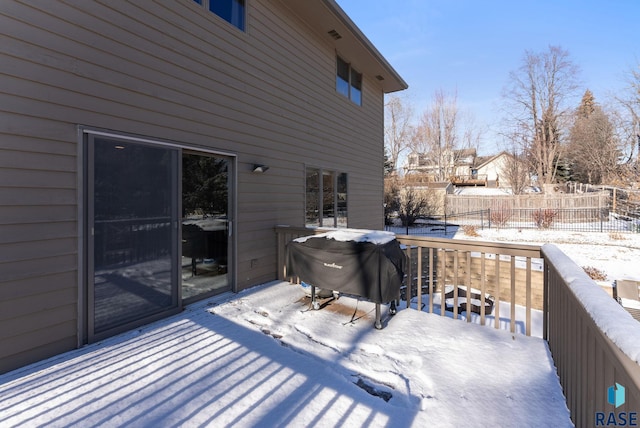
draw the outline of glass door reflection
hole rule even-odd
[[[196,299],[230,290],[229,267],[229,230],[230,226],[229,207],[229,163],[227,159],[208,155],[184,152],[182,159],[182,297],[187,303]]]
[[[108,139],[95,138],[91,151],[93,163],[91,186],[92,207],[90,213],[92,264],[93,268],[90,280],[89,295],[90,316],[89,327],[92,338],[124,328],[131,323],[138,323],[147,318],[177,307],[177,248],[174,229],[178,217],[177,182],[178,150]]]

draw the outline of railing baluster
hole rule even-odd
[[[516,316],[515,318],[516,309],[516,257],[511,255],[511,265],[510,274],[511,290],[510,319],[510,329],[511,333],[515,333],[516,329]]]
[[[466,285],[467,289],[466,296],[466,304],[467,322],[470,323],[471,321],[471,263],[471,252],[467,250],[466,255]]]
[[[495,311],[494,322],[494,327],[499,330],[500,326],[500,290],[501,286],[500,269],[500,254],[496,253],[495,255],[495,264],[494,268],[495,272],[495,277],[496,291],[494,313]]]
[[[438,251],[442,256],[442,264],[441,281],[439,281],[440,292],[441,298],[441,303],[440,308],[441,316],[444,317],[446,312],[445,308],[446,306],[445,302],[446,290],[445,291],[446,285],[446,261],[447,251],[444,249],[442,249],[442,252],[439,248]]]
[[[525,307],[526,313],[526,335],[529,336],[531,335],[531,318],[532,296],[531,268],[532,269],[531,257],[526,257],[526,303]]]
[[[418,245],[417,252],[417,310],[422,311],[422,247]]]
[[[429,247],[428,251],[429,263],[428,267],[428,271],[429,301],[429,313],[433,313],[433,298],[435,294],[435,290],[433,282],[433,274],[435,266],[434,267],[433,252],[433,248]]]
[[[480,320],[480,324],[484,326],[486,321],[486,296],[485,298],[486,290],[486,277],[485,279],[486,260],[485,253],[481,251],[480,256],[480,261],[481,265],[480,272],[480,283],[481,297]]]
[[[459,266],[458,262],[459,250],[454,250],[454,254],[453,265],[454,267],[452,284],[453,282],[453,315],[454,319],[458,319],[458,309],[459,305],[458,298],[458,284],[459,286],[458,275]]]
[[[407,281],[406,282],[405,292],[406,304],[406,308],[410,308],[411,297],[412,291],[412,272],[411,265],[412,267],[411,249],[411,245],[407,245],[406,250],[408,261],[407,267],[408,271],[406,274]]]

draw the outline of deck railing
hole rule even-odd
[[[484,325],[489,323],[487,308],[490,301],[494,303],[492,313],[494,328],[502,328],[506,325],[512,333],[532,334],[532,310],[543,310],[543,282],[542,261],[539,246],[456,240],[405,235],[396,235],[397,239],[403,247],[409,259],[402,294],[407,307],[419,308],[427,312],[439,312],[442,317],[448,312],[440,309],[446,301],[451,309],[448,313],[457,319],[463,311],[471,315],[474,303],[471,298],[462,296],[475,290],[478,295],[476,309],[480,324]],[[278,265],[279,279],[288,281],[285,259],[286,243],[298,237],[325,232],[331,229],[312,229],[281,226],[276,228],[278,239]],[[516,307],[525,312],[525,320],[516,318]],[[472,316],[466,316],[467,323],[472,321]],[[501,307],[505,308],[509,313],[501,313]]]
[[[408,307],[422,308],[423,311],[434,313],[434,302],[440,302],[438,310],[441,316],[446,316],[446,311],[442,309],[442,303],[447,301],[455,320],[463,310],[469,315],[477,311],[480,324],[484,325],[488,323],[486,311],[489,301],[493,303],[492,314],[494,328],[502,328],[506,324],[511,332],[532,335],[532,310],[542,310],[543,296],[543,281],[541,260],[539,247],[526,245],[508,244],[420,237],[407,235],[397,235],[398,241],[405,247],[405,251],[410,260],[405,283],[405,298]],[[463,298],[462,294],[468,294],[471,290],[476,291],[476,308],[472,308],[473,303],[471,298]],[[519,305],[525,312],[524,326],[516,316],[516,310]],[[472,322],[472,316],[466,315],[466,322]],[[501,312],[501,307],[508,308],[508,313]]]
[[[487,292],[498,302],[509,303],[509,314],[495,313],[501,305],[494,306],[495,328],[502,328],[507,321],[510,330],[531,334],[531,312],[541,308],[543,320],[542,336],[548,343],[575,426],[604,426],[614,418],[618,424],[634,420],[636,424],[640,422],[640,339],[640,325],[613,299],[567,256],[553,245],[537,246],[441,239],[403,235],[396,236],[411,260],[404,290],[407,306],[434,312],[434,297],[439,294],[443,303],[446,286],[454,290],[453,299],[459,298],[459,287],[450,287],[454,284],[473,287],[481,291],[481,301]],[[298,237],[325,232],[326,229],[295,228],[283,226],[277,227],[279,279],[286,280],[285,250],[287,242]],[[618,386],[624,387],[624,403],[617,407],[611,404],[610,388],[618,388],[617,394],[622,394]],[[526,314],[524,329],[518,328],[515,311],[517,306],[523,306]],[[458,318],[459,309],[470,311],[468,298],[461,309],[458,302],[453,302],[453,317]],[[480,323],[485,324],[484,304],[480,304]]]
[[[633,412],[636,425],[640,423],[640,353],[637,346],[640,342],[640,324],[603,290],[578,266],[566,255],[553,245],[543,245],[542,251],[545,262],[545,311],[548,321],[548,327],[545,334],[575,426],[579,427],[612,425],[613,417],[617,425],[623,425],[620,416],[623,412],[628,425]],[[610,388],[618,389],[617,394],[624,396],[624,403],[617,408],[611,404],[608,392]],[[623,386],[624,392],[620,390],[617,385]]]

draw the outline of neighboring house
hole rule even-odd
[[[475,168],[476,172],[479,177],[485,177],[490,187],[512,188],[511,182],[514,178],[518,178],[519,180],[529,182],[526,165],[521,165],[516,170],[516,164],[517,160],[510,154],[504,151],[496,155],[480,158],[478,156]],[[522,187],[522,182],[517,186]]]
[[[3,34],[1,61],[3,91],[0,157],[0,373],[181,311],[185,304],[225,291],[239,291],[277,278],[275,224],[383,228],[383,95],[408,86],[333,0],[210,0],[118,1],[54,0],[45,2],[0,1],[0,30]]]
[[[414,152],[408,155],[405,170],[407,174],[421,174],[429,178],[430,181],[439,182],[437,181],[451,180],[455,177],[472,177],[472,171],[476,157],[476,149],[470,148],[471,149],[449,150],[439,153],[420,153]]]

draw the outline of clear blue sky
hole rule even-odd
[[[451,93],[457,90],[459,108],[471,112],[477,124],[491,128],[479,150],[480,155],[490,154],[496,146],[494,133],[500,117],[498,110],[503,87],[509,82],[508,74],[521,65],[525,51],[542,52],[547,50],[549,45],[559,46],[568,51],[571,60],[581,68],[580,80],[584,89],[590,88],[597,100],[604,103],[611,93],[620,91],[624,84],[624,76],[631,68],[640,64],[640,0],[410,0],[404,1],[382,0],[337,0],[337,2],[405,80],[410,86],[405,92],[420,113],[427,106],[434,92],[439,89]]]

